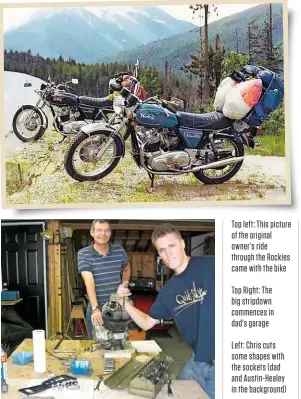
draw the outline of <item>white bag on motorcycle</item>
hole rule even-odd
[[[227,92],[225,102],[223,109],[223,114],[227,117],[231,119],[235,119],[240,120],[256,105],[260,98],[262,91],[262,83],[261,79],[252,79],[247,81],[240,83]]]
[[[218,88],[215,96],[214,105],[214,109],[221,112],[223,108],[224,105],[227,92],[235,86],[237,85],[237,82],[230,78],[231,77],[226,77],[228,78],[223,79]]]

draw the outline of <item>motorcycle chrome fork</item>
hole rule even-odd
[[[100,150],[97,154],[97,158],[100,159],[105,152],[113,142],[114,140],[114,135],[119,133],[122,128],[125,124],[127,120],[127,118],[124,119],[124,120],[119,126],[116,130],[111,133],[107,141],[103,147]]]
[[[25,122],[25,124],[29,123],[29,122],[34,114],[35,112],[35,110],[32,110],[31,112],[25,120],[24,124]],[[41,101],[41,99],[39,99],[35,106],[35,108],[39,108],[39,105]],[[43,108],[43,107],[44,106],[40,107]]]

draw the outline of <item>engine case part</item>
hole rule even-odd
[[[94,326],[93,331],[93,338],[95,342],[99,342],[106,349],[116,350],[120,349],[124,349],[124,343],[128,340],[129,336],[128,331],[128,324],[132,321],[128,314],[121,305],[114,300],[114,295],[112,295],[110,302],[104,304],[102,310],[103,326]],[[129,300],[131,303],[133,302]]]
[[[75,134],[79,132],[84,125],[85,127],[88,123],[84,121],[72,121],[74,122],[69,122],[63,123],[63,132],[66,134]]]
[[[148,157],[147,163],[153,170],[158,171],[167,171],[171,169],[180,169],[189,165],[190,163],[190,157],[188,153],[184,151],[171,151],[173,152],[160,153],[160,155],[156,155],[152,154]]]

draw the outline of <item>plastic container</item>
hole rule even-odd
[[[7,356],[6,352],[2,349],[1,350],[1,389],[2,393],[6,393],[8,390],[8,383],[7,378],[8,380],[7,371]]]
[[[71,367],[72,374],[77,374],[86,375],[89,373],[89,369],[91,364],[91,361],[87,361],[73,360],[70,367]]]
[[[33,352],[27,352],[23,351],[16,354],[12,355],[13,362],[17,364],[21,364],[22,365],[27,363],[33,360]]]

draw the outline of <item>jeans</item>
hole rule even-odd
[[[215,399],[215,365],[211,365],[204,362],[198,362],[194,360],[194,354],[188,361],[176,379],[181,380],[196,380],[209,397],[211,399]]]
[[[93,325],[91,320],[91,316],[92,312],[90,303],[89,303],[87,308],[86,315],[86,320],[88,331],[88,332],[90,339],[93,339],[92,333],[93,329]]]

